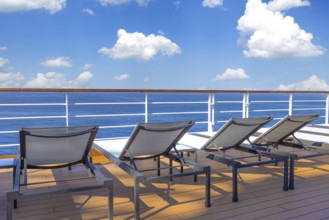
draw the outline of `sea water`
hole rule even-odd
[[[102,127],[113,126],[112,128],[100,128],[96,138],[125,137],[129,136],[136,124],[140,122],[145,122],[145,93],[127,93],[83,92],[81,93],[69,93],[67,101],[68,103],[68,122],[69,126],[81,125],[98,125]],[[1,125],[0,132],[7,131],[17,131],[9,134],[0,134],[0,145],[11,144],[19,144],[19,139],[18,130],[23,127],[35,127],[66,126],[66,93],[58,92],[51,93],[35,92],[9,92],[0,94],[0,121]],[[187,120],[194,120],[197,122],[190,131],[208,131],[208,93],[148,93],[147,118],[148,122]],[[249,96],[249,117],[271,116],[277,119],[282,118],[288,114],[289,102],[289,95],[278,93],[251,93]],[[218,130],[226,121],[233,117],[242,117],[242,105],[243,93],[215,93],[215,121],[214,130]],[[293,114],[317,114],[325,115],[325,102],[326,96],[323,94],[294,94]],[[0,150],[0,155],[16,153],[17,147],[2,147]],[[166,112],[174,113],[181,112],[190,112],[187,114],[160,114]],[[325,122],[323,117],[318,119],[314,123],[320,124]],[[272,126],[277,120],[274,120],[266,126]],[[21,117],[17,120],[11,120],[12,117]],[[106,104],[97,105],[94,103],[112,103],[105,105]],[[14,104],[33,104],[24,106]],[[45,117],[37,119],[32,117],[41,117]],[[128,127],[115,127],[124,125]],[[266,100],[271,102],[259,102]],[[308,100],[302,102],[299,100]],[[180,102],[186,102],[181,105]],[[197,104],[190,102],[199,102]],[[139,114],[134,116],[131,114]]]

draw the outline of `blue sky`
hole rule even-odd
[[[326,11],[329,7],[329,1],[321,0],[148,0],[0,0],[0,19],[1,23],[0,46],[0,87],[71,88],[180,89],[219,89],[314,90],[329,90],[328,58],[329,39],[328,16]]]

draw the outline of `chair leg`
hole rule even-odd
[[[140,206],[139,189],[139,181],[136,177],[134,180],[135,184],[134,182],[134,199],[135,215],[135,220],[139,220],[140,218]]]
[[[210,199],[211,197],[210,193],[211,183],[211,179],[210,166],[209,168],[206,172],[206,180],[205,184],[206,188],[205,203],[206,208],[207,207],[211,207],[211,203]]]
[[[12,218],[12,212],[14,201],[16,201],[19,194],[19,193],[15,191],[11,191],[6,193],[6,200],[7,206],[6,204],[7,211],[6,216],[7,220],[11,220]]]
[[[113,220],[114,216],[114,210],[113,212],[114,207],[113,196],[114,198],[113,185],[113,180],[107,180],[105,183],[106,186],[108,190],[108,218],[109,220]]]
[[[11,195],[9,191],[6,195],[7,199],[6,197],[7,203],[7,209],[6,218],[7,220],[11,220],[12,218],[12,217],[13,201]]]
[[[237,177],[238,175],[237,168],[234,164],[232,167],[232,178],[233,190],[233,194],[232,201],[234,202],[238,202],[238,192]]]
[[[194,151],[194,161],[197,162],[197,151]],[[194,182],[197,182],[198,177],[195,173],[194,178]]]
[[[160,168],[161,164],[160,165],[161,160],[160,162],[160,157],[157,157],[157,175],[160,176],[161,174]]]
[[[293,190],[294,188],[294,168],[295,164],[294,166],[295,159],[292,157],[289,158],[290,162],[290,169],[289,184],[289,189]]]
[[[182,173],[184,172],[184,168],[183,165],[181,165],[180,170],[181,174]],[[184,156],[184,152],[181,152],[181,155],[179,156],[183,157]]]
[[[287,191],[289,187],[288,186],[288,175],[289,177],[288,170],[288,160],[284,161],[284,177],[283,190],[286,191]]]
[[[172,175],[173,173],[173,167],[172,169],[173,163],[172,159],[170,159],[169,162],[169,174]],[[172,182],[172,180],[174,179],[170,178],[170,182]]]

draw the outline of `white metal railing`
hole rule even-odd
[[[178,119],[182,117],[188,118],[199,117],[195,123],[201,125],[207,125],[203,129],[211,132],[231,117],[240,117],[244,118],[258,116],[266,114],[271,116],[274,114],[280,115],[293,114],[297,112],[315,112],[320,113],[324,124],[328,125],[329,119],[329,96],[328,92],[316,92],[313,94],[324,95],[325,99],[294,99],[294,94],[310,94],[310,92],[293,92],[289,91],[277,93],[279,91],[263,91],[267,94],[282,94],[287,95],[286,99],[281,98],[276,100],[256,99],[253,95],[262,93],[262,91],[207,91],[194,90],[184,91],[170,91],[174,97],[176,93],[197,93],[204,94],[204,100],[163,100],[152,101],[149,96],[155,92],[159,95],[168,93],[168,91],[128,90],[121,91],[115,90],[104,91],[94,90],[83,90],[79,91],[73,90],[69,90],[64,93],[63,102],[50,102],[16,103],[11,100],[12,103],[0,103],[0,122],[17,121],[28,120],[23,126],[29,126],[31,121],[42,120],[64,120],[65,127],[72,125],[72,120],[90,120],[99,119],[103,121],[107,119],[123,119],[129,123],[115,124],[104,124],[100,125],[100,129],[117,129],[132,128],[136,125],[129,118],[141,117],[140,121],[148,122],[152,121],[152,117],[171,117],[175,116]],[[144,98],[139,101],[103,101],[97,102],[86,101],[78,102],[71,99],[71,93],[76,93],[79,92],[99,92],[103,93],[112,92],[115,96],[115,92],[136,93],[140,93]],[[26,108],[26,116],[15,115],[15,112],[11,112],[10,116],[5,116],[3,108],[9,108],[11,107],[21,107],[25,108],[30,107],[63,107],[63,110],[56,111],[58,115],[34,115],[34,112],[29,112]],[[113,106],[129,106],[132,110],[137,106],[144,110],[141,112],[97,113],[96,109],[101,109],[105,107],[115,108]],[[3,125],[0,134],[0,147],[9,146],[17,146],[17,143],[1,143],[2,135],[17,135],[20,123],[17,128],[7,129]],[[239,99],[231,100],[216,100],[216,95],[227,93],[241,94]],[[96,111],[91,111],[79,113],[74,112],[73,107],[80,108],[89,106]],[[150,110],[155,106],[160,106],[155,110]],[[40,92],[55,92],[51,91],[43,90]],[[274,119],[279,119],[283,117],[278,116]],[[230,105],[235,107],[224,108]],[[280,107],[270,106],[275,104]],[[160,108],[165,105],[167,108]],[[191,110],[191,105],[195,108]],[[0,92],[6,93],[0,89]],[[31,91],[22,91],[26,93]],[[254,106],[262,106],[260,108]],[[64,92],[60,89],[59,92]],[[179,111],[174,110],[179,108]]]

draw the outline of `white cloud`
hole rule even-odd
[[[128,79],[130,77],[129,74],[121,74],[123,75],[115,76],[114,79],[118,81],[122,81]]]
[[[310,6],[310,2],[307,0],[273,0],[269,2],[267,7],[268,7],[269,10],[274,11],[280,11],[285,10],[296,7],[309,6]]]
[[[53,14],[60,11],[66,7],[66,0],[1,0],[0,3],[0,12],[11,12],[26,11],[39,9],[43,9],[47,10],[50,14]]]
[[[21,87],[25,79],[25,77],[20,73],[10,73],[12,72],[6,73],[0,72],[0,87],[5,88],[10,88]]]
[[[77,78],[72,81],[70,81],[71,86],[76,88],[81,87],[86,87],[93,76],[93,74],[91,72],[87,71],[83,72],[77,77]]]
[[[283,57],[301,57],[320,56],[325,52],[323,47],[312,44],[313,35],[301,29],[292,16],[286,16],[278,10],[288,9],[289,8],[307,5],[305,1],[297,1],[295,0],[291,1],[275,0],[268,3],[269,4],[264,3],[260,0],[248,0],[246,7],[245,14],[239,19],[237,28],[240,33],[240,37],[239,42],[245,46],[244,55],[248,57],[278,58]]]
[[[56,57],[58,58],[54,58],[47,60],[43,61],[41,64],[41,65],[49,67],[71,67],[72,65],[69,57]]]
[[[223,2],[223,0],[203,0],[201,5],[204,7],[206,7],[213,8],[222,6]]]
[[[83,70],[90,70],[92,68],[92,64],[86,64],[83,66]]]
[[[118,39],[115,45],[111,48],[102,47],[97,51],[101,54],[106,55],[114,59],[127,59],[132,58],[144,60],[149,60],[158,53],[169,56],[181,52],[180,47],[164,36],[151,34],[146,36],[142,33],[137,32],[131,33],[127,33],[124,29],[120,29],[117,33],[118,35]]]
[[[86,72],[81,73],[77,78],[71,81],[68,81],[65,74],[54,72],[40,73],[39,72],[35,78],[33,78],[26,83],[24,87],[37,88],[62,88],[83,87],[87,85],[89,81],[92,77],[92,75],[90,72],[86,71]]]
[[[7,50],[7,47],[3,46],[1,46],[0,48],[0,52],[1,51]]]
[[[150,80],[150,78],[149,77],[145,77],[144,79],[144,83],[148,83]]]
[[[3,69],[6,64],[9,63],[9,60],[4,58],[0,57],[0,70]]]
[[[94,14],[93,10],[92,10],[88,8],[84,9],[83,8],[82,12],[86,13],[92,16],[94,16]]]
[[[316,75],[312,75],[309,79],[295,83],[284,85],[285,84],[281,84],[278,86],[278,90],[320,90],[329,90],[329,86],[325,80],[323,80],[319,79]]]
[[[114,5],[127,4],[131,2],[135,2],[140,6],[147,6],[150,1],[151,0],[99,0],[100,3],[104,6],[110,5]]]
[[[213,81],[224,80],[231,80],[236,79],[240,80],[241,79],[246,79],[250,77],[246,74],[246,73],[244,69],[240,68],[237,69],[227,68],[223,74],[219,74],[215,76],[216,77],[212,79]]]

